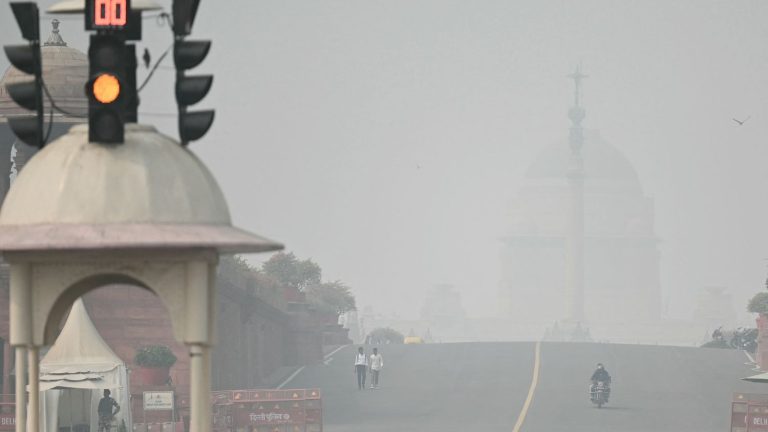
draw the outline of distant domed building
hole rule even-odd
[[[84,88],[88,78],[88,57],[81,51],[68,47],[59,32],[59,21],[54,19],[52,23],[52,32],[41,48],[43,80],[57,107],[67,113],[54,110],[52,127],[49,142],[65,133],[74,124],[86,122],[88,105]],[[9,176],[12,172],[18,172],[37,149],[18,141],[8,125],[7,118],[17,116],[30,116],[32,112],[18,106],[8,95],[5,86],[7,84],[31,79],[31,75],[22,72],[11,66],[5,71],[0,82],[0,201],[5,195],[10,185]],[[43,133],[46,133],[49,121],[50,102],[44,93],[43,100],[45,117]]]
[[[644,195],[637,173],[631,163],[618,149],[607,142],[595,131],[582,131],[577,121],[571,129],[571,138],[545,147],[528,169],[522,186],[512,204],[507,235],[503,238],[501,288],[502,314],[516,322],[550,324],[558,320],[583,321],[587,324],[600,324],[630,322],[651,323],[661,319],[658,240],[654,231],[654,208],[652,199]],[[574,156],[580,171],[578,189],[573,188]],[[569,254],[582,255],[574,261],[583,268],[569,271]],[[569,141],[573,149],[574,129],[581,138],[577,151],[569,151]],[[581,248],[569,249],[574,230],[581,239],[575,244]],[[581,228],[573,228],[575,218]],[[575,295],[570,285],[578,287]]]

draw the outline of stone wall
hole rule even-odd
[[[755,359],[758,366],[762,371],[768,371],[768,315],[760,314],[756,320],[758,331],[757,349]]]

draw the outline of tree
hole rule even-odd
[[[384,328],[377,328],[373,330],[368,334],[370,343],[377,344],[383,344],[387,343],[396,344],[402,344],[404,341],[404,335],[401,333],[391,328],[388,327]]]
[[[768,292],[759,292],[749,301],[747,309],[749,312],[761,314],[768,314]]]
[[[321,268],[311,260],[307,259],[302,261],[298,260],[293,253],[281,253],[274,254],[262,267],[262,271],[268,276],[283,284],[293,287],[301,291],[306,291],[307,287],[320,284],[321,278]]]
[[[355,298],[351,293],[350,288],[340,281],[335,281],[331,282],[321,283],[311,285],[306,289],[307,301],[314,306],[319,311],[323,313],[332,313],[338,315],[355,309]]]

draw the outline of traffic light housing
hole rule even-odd
[[[39,30],[39,11],[37,5],[33,2],[11,2],[10,5],[17,23],[21,30],[23,39],[28,40],[28,44],[14,45],[7,45],[3,48],[11,64],[21,71],[31,75],[33,80],[6,84],[6,89],[10,97],[20,106],[29,110],[34,111],[34,115],[8,118],[9,125],[16,136],[23,142],[36,147],[42,147],[44,143],[43,130],[42,71]]]
[[[126,80],[127,52],[124,36],[117,32],[91,35],[89,51],[89,80],[87,86],[89,105],[88,117],[89,121],[89,141],[104,143],[122,143],[124,139],[125,103],[129,89]]]
[[[199,65],[209,53],[211,41],[196,41],[184,40],[190,32],[198,8],[199,0],[174,0],[173,5],[175,42],[174,47],[174,61],[177,72],[177,76],[175,92],[179,113],[179,134],[182,145],[186,145],[191,141],[200,139],[209,129],[214,121],[214,110],[188,111],[186,107],[196,104],[206,96],[212,86],[213,76],[209,75],[186,76],[185,71]]]

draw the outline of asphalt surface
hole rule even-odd
[[[526,401],[533,382],[535,343],[468,343],[451,344],[380,346],[385,362],[379,390],[357,390],[353,364],[356,347],[346,347],[337,352],[323,364],[305,368],[287,384],[286,388],[320,387],[323,393],[324,431],[329,432],[352,432],[415,431],[423,432],[480,431],[513,431],[523,411],[525,415],[520,431],[534,432],[623,431],[715,432],[729,430],[731,396],[733,392],[768,393],[768,385],[747,383],[738,379],[755,373],[742,351],[632,345],[542,343],[538,376],[526,411]],[[615,380],[610,403],[601,409],[595,408],[587,399],[588,379],[596,362],[603,362]]]

